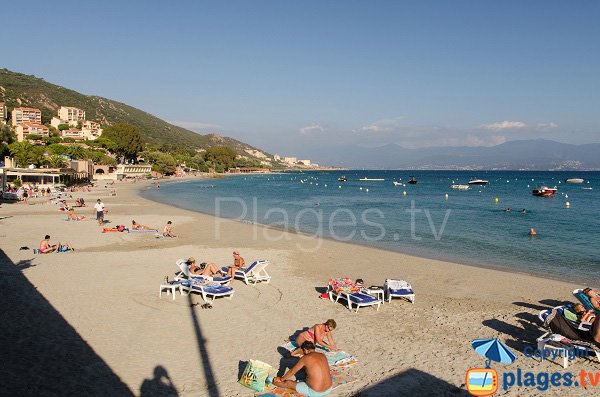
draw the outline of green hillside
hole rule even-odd
[[[42,123],[49,123],[52,117],[56,115],[59,106],[73,106],[83,109],[86,113],[86,119],[99,122],[103,125],[107,125],[121,122],[131,124],[140,128],[143,137],[146,142],[158,145],[166,144],[195,149],[217,146],[228,146],[232,148],[239,154],[251,157],[244,149],[257,149],[242,142],[226,137],[222,137],[216,134],[202,135],[171,124],[143,111],[122,103],[101,97],[84,95],[72,90],[47,82],[40,78],[10,71],[6,69],[0,69],[0,101],[4,101],[7,105],[9,112],[15,107],[21,106],[37,108],[42,111]]]

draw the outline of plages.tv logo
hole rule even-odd
[[[472,368],[467,371],[466,378],[466,388],[468,393],[474,396],[488,396],[498,392],[498,375],[495,369],[487,367],[485,368]]]
[[[515,361],[516,355],[506,346],[496,338],[490,339],[476,339],[471,342],[473,349],[479,354],[486,358],[486,364],[485,368],[472,368],[467,371],[465,384],[468,393],[474,396],[490,396],[497,392],[499,387],[497,371],[490,367],[491,361],[510,364]]]

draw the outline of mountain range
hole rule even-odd
[[[600,143],[577,145],[560,143],[552,140],[536,139],[534,140],[516,140],[490,147],[432,147],[413,149],[407,149],[395,144],[389,144],[377,147],[363,147],[347,145],[339,145],[333,148],[323,148],[311,150],[311,154],[316,161],[334,166],[349,168],[382,169],[468,169],[529,170],[600,170]]]

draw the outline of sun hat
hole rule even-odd
[[[189,257],[188,260],[188,262],[193,263],[191,262],[196,262],[195,258],[191,257]]]

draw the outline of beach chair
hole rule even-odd
[[[588,296],[584,294],[583,289],[575,289],[572,293],[576,299],[577,299],[582,303],[586,310],[593,310],[596,314],[600,314],[600,310],[599,312],[593,305]]]
[[[224,286],[216,282],[195,279],[181,281],[180,288],[182,295],[189,295],[192,291],[201,294],[203,301],[211,303],[218,297],[225,297],[231,300],[234,293],[233,288]]]
[[[403,280],[386,279],[384,284],[385,298],[389,303],[392,298],[398,297],[399,298],[403,298],[408,300],[414,304],[415,300],[415,293],[410,283]]]
[[[241,268],[235,271],[235,277],[243,280],[245,284],[255,284],[258,282],[264,282],[269,283],[271,276],[267,273],[265,268],[271,263],[267,260],[257,260],[247,267]],[[227,272],[229,269],[229,267],[222,267],[222,271]]]
[[[365,293],[360,287],[355,285],[349,278],[344,278],[340,279],[330,279],[328,282],[328,291],[329,299],[337,303],[341,299],[346,300],[348,309],[352,311],[356,305],[356,314],[361,307],[375,306],[376,310],[378,311],[382,301],[375,296]]]
[[[542,323],[542,324],[546,324],[546,320],[555,309],[560,315],[562,315],[573,328],[583,331],[588,331],[591,329],[592,323],[587,317],[587,316],[580,320],[577,320],[573,318],[569,318],[569,316],[565,314],[565,310],[571,309],[571,305],[563,305],[552,308],[540,311],[538,317]]]
[[[547,332],[537,338],[537,349],[540,353],[540,363],[547,357],[562,357],[563,361],[562,364],[563,368],[568,368],[570,358],[572,360],[577,357],[589,357],[593,352],[600,363],[600,352],[597,347],[591,343],[580,341],[571,340],[559,334],[550,332]],[[552,351],[556,351],[555,355]]]
[[[213,281],[222,285],[228,284],[231,280],[231,276],[217,277],[208,277],[204,276],[194,275],[189,272],[189,268],[185,260],[180,259],[176,261],[176,264],[180,270],[175,274],[174,280],[179,281],[189,279],[204,279],[209,281]]]

